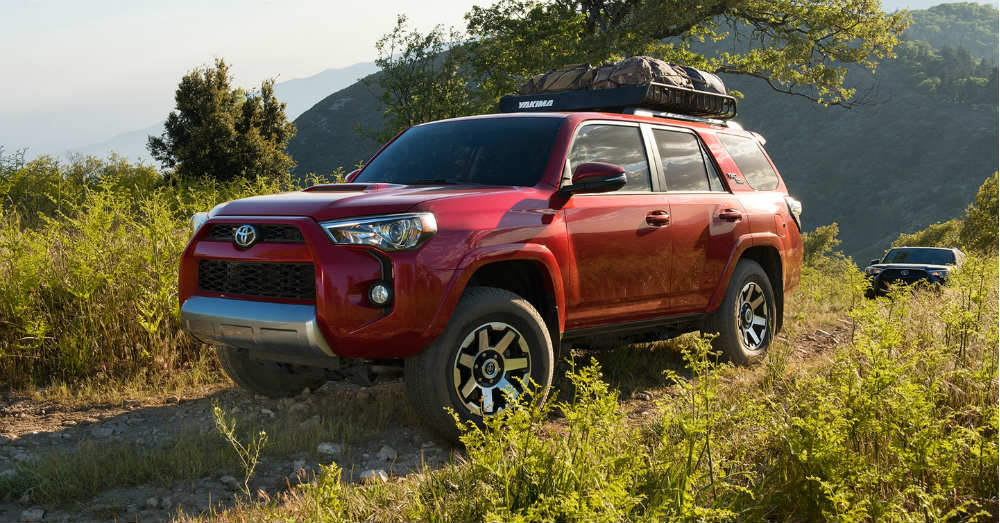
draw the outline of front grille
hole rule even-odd
[[[880,279],[884,281],[890,280],[895,281],[901,281],[909,283],[928,278],[928,273],[922,270],[906,269],[909,273],[907,275],[903,275],[901,269],[885,269],[880,275]]]
[[[204,259],[198,262],[198,283],[200,290],[216,293],[237,295],[251,297],[309,300],[315,300],[315,270],[312,263],[242,262]]]
[[[269,224],[249,224],[254,226],[258,232],[257,243],[303,243],[304,239],[299,228],[291,225]],[[232,242],[234,230],[244,224],[240,223],[219,223],[211,225],[211,229],[207,232],[206,240],[213,241],[223,241]]]

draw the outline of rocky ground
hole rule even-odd
[[[0,478],[14,476],[18,467],[30,467],[37,456],[84,447],[88,443],[104,445],[132,445],[145,448],[170,445],[175,439],[206,432],[216,434],[211,405],[218,403],[242,423],[266,425],[267,421],[285,416],[284,431],[311,430],[331,421],[321,413],[341,409],[339,398],[347,394],[360,399],[377,396],[390,401],[406,402],[400,382],[364,388],[332,381],[316,392],[282,400],[257,397],[235,388],[219,388],[196,398],[169,397],[157,402],[133,402],[120,406],[94,406],[74,410],[8,397],[0,406]],[[263,456],[248,489],[257,496],[272,496],[291,485],[313,479],[320,466],[335,461],[343,468],[344,481],[377,480],[413,472],[423,465],[437,467],[451,459],[452,448],[418,425],[404,422],[347,444],[342,441],[323,441],[281,457]],[[180,511],[190,515],[231,504],[236,493],[243,490],[241,471],[224,469],[197,479],[179,480],[167,485],[144,485],[103,491],[86,502],[33,506],[28,492],[0,502],[0,521],[164,521]]]
[[[343,481],[383,481],[417,471],[424,465],[435,469],[455,458],[460,451],[437,438],[409,414],[401,380],[364,388],[347,383],[331,382],[314,392],[280,400],[269,399],[221,385],[187,397],[170,396],[154,400],[74,408],[13,397],[0,398],[0,480],[14,477],[19,469],[35,467],[38,458],[58,452],[85,452],[98,446],[125,446],[135,449],[165,448],[180,440],[213,442],[223,453],[231,450],[220,445],[211,411],[214,404],[220,405],[244,426],[265,428],[273,435],[285,435],[279,451],[263,456],[247,489],[253,496],[273,497],[293,485],[313,479],[321,466],[334,461],[343,468]],[[99,490],[91,499],[37,504],[28,492],[0,495],[0,521],[163,521],[182,513],[190,515],[229,507],[243,490],[241,471],[237,468],[219,469],[187,479],[169,479],[126,487]],[[850,324],[842,319],[840,324],[795,337],[791,358],[808,359],[850,339]],[[639,388],[623,392],[636,417],[648,412],[660,391]],[[306,433],[300,440],[286,436]],[[199,459],[198,452],[190,452],[190,459]]]

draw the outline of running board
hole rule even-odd
[[[704,319],[705,313],[695,313],[629,322],[567,330],[562,335],[562,340],[575,340],[583,338],[610,336],[621,336],[666,328],[675,327],[689,324],[696,325]]]

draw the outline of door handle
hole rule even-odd
[[[727,209],[720,212],[717,216],[720,220],[733,222],[737,222],[743,220],[743,214],[739,211],[735,209]]]
[[[668,212],[661,210],[656,210],[658,211],[653,211],[646,215],[646,221],[648,225],[655,227],[662,227],[670,224],[670,216]]]

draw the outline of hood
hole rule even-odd
[[[440,199],[482,195],[486,193],[507,192],[517,190],[513,187],[443,185],[426,185],[414,186],[379,183],[369,184],[334,184],[315,186],[301,191],[251,197],[226,203],[215,212],[214,216],[307,216],[319,221],[369,215],[405,212],[422,203]]]
[[[893,264],[876,264],[871,266],[871,267],[883,269],[899,269],[922,270],[944,270],[949,271],[954,267],[947,265],[923,264],[917,264],[911,263],[907,264],[901,263],[897,263]]]

